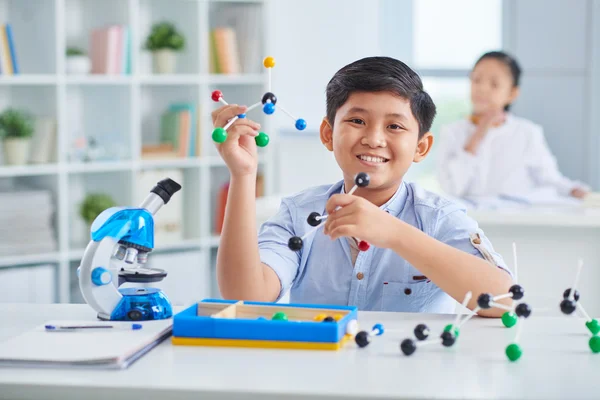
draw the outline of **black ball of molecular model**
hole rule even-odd
[[[374,336],[379,336],[383,334],[384,330],[383,325],[379,324],[375,324],[370,332],[365,331],[361,331],[357,333],[355,337],[355,341],[358,346],[362,348],[366,347],[371,341]]]

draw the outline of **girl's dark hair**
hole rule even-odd
[[[492,51],[484,54],[476,61],[475,66],[483,60],[488,59],[493,59],[501,62],[509,68],[513,81],[513,87],[518,87],[520,84],[521,72],[521,68],[515,58],[508,54],[502,51]],[[507,112],[510,108],[510,104],[509,104],[504,107]]]

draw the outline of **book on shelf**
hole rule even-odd
[[[57,251],[57,241],[53,229],[52,222],[55,212],[51,192],[47,190],[13,188],[13,191],[0,192],[0,203],[2,207],[0,211],[0,256],[36,254]]]
[[[56,267],[52,264],[45,264],[31,265],[26,268],[0,268],[0,303],[31,303],[46,304],[56,302],[56,290],[55,285],[47,283],[56,281]]]
[[[211,16],[211,23],[215,28],[228,27],[232,30],[224,33],[225,40],[220,40],[225,43],[223,54],[232,54],[239,60],[234,63],[239,63],[240,73],[251,74],[261,74],[264,70],[262,60],[265,55],[264,42],[263,36],[265,32],[264,19],[264,5],[241,2],[231,2],[224,6],[220,7],[218,12]],[[214,62],[214,58],[210,59]]]
[[[35,118],[34,132],[31,143],[29,161],[32,164],[44,164],[56,162],[56,120],[52,118],[39,116]]]
[[[240,55],[238,47],[238,41],[236,32],[233,28],[224,26],[225,27],[218,27],[210,31],[211,47],[211,61],[210,65],[211,69],[211,73],[220,74],[238,74],[242,72],[242,67],[240,61]]]
[[[11,24],[0,25],[0,75],[14,75],[19,74],[19,67],[16,48],[14,40],[14,35]]]
[[[200,118],[200,114],[199,107],[193,103],[173,103],[160,115],[159,139],[159,143],[149,144],[145,144],[142,148],[142,159],[163,159],[178,158],[197,157],[201,155]]]
[[[124,25],[109,25],[93,29],[90,34],[89,42],[90,50],[91,74],[100,74],[117,75],[122,74],[129,75],[131,72],[131,38],[129,26]]]

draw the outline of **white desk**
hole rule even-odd
[[[581,300],[587,311],[596,315],[600,315],[600,210],[568,207],[558,208],[533,207],[529,209],[494,211],[468,211],[469,215],[476,219],[499,253],[503,255],[509,267],[513,269],[512,243],[516,242],[518,257],[518,281],[523,284],[532,304],[538,307],[548,307],[558,315],[559,311],[557,306],[565,289],[573,285],[579,256],[583,258],[584,264],[579,287],[582,295]]]
[[[524,326],[522,338],[523,357],[514,364],[505,359],[504,350],[516,331],[502,327],[499,319],[474,319],[465,325],[455,346],[451,348],[434,345],[418,349],[411,357],[405,357],[397,346],[404,337],[412,336],[412,330],[417,323],[425,322],[438,333],[452,316],[385,313],[359,313],[363,328],[377,322],[383,323],[388,332],[377,338],[366,348],[358,349],[354,343],[337,352],[321,351],[246,349],[172,346],[168,340],[124,371],[0,369],[0,398],[5,399],[147,399],[306,399],[310,398],[335,399],[381,398],[390,399],[587,399],[598,398],[600,366],[600,354],[593,354],[587,347],[588,336],[579,319],[531,316]],[[94,319],[94,312],[86,305],[6,305],[0,305],[2,324],[0,328],[0,341],[51,319]],[[390,332],[401,328],[404,332]]]

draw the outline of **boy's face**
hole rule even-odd
[[[422,160],[430,149],[432,141],[431,134],[427,133],[420,141],[418,122],[412,113],[409,101],[387,92],[354,92],[349,97],[345,104],[337,110],[332,132],[331,124],[324,120],[321,126],[321,139],[324,144],[334,155],[344,174],[344,182],[353,182],[354,176],[360,172],[367,172],[370,177],[369,189],[390,189],[395,190],[413,161],[417,162]]]
[[[484,114],[490,112],[494,112],[503,110],[505,106],[513,102],[518,94],[518,89],[513,86],[513,79],[508,66],[497,60],[493,59],[483,59],[476,65],[471,74],[471,98],[474,114]]]

